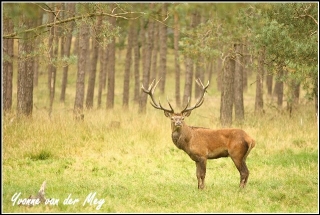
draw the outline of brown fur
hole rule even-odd
[[[183,114],[170,114],[172,122],[172,139],[174,144],[180,149],[186,152],[190,157],[190,158],[196,162],[196,173],[198,181],[198,188],[203,189],[205,185],[206,163],[208,159],[215,159],[230,156],[237,168],[240,174],[240,187],[245,187],[249,175],[249,171],[246,165],[246,158],[250,151],[255,145],[255,141],[243,130],[234,128],[214,130],[206,128],[192,127],[185,124]],[[176,126],[177,122],[180,126]]]
[[[180,149],[186,152],[196,164],[196,174],[198,181],[198,189],[203,189],[205,186],[205,179],[207,159],[215,159],[223,157],[231,157],[240,174],[240,187],[244,188],[247,182],[249,174],[249,171],[246,164],[246,158],[251,150],[255,145],[255,141],[243,130],[234,128],[215,130],[204,128],[188,126],[184,121],[184,118],[189,116],[192,110],[201,106],[204,100],[204,95],[209,84],[209,82],[205,87],[202,83],[200,79],[196,79],[197,83],[202,89],[202,94],[195,105],[193,107],[189,107],[190,98],[188,101],[187,106],[179,113],[175,113],[170,103],[168,102],[170,109],[164,108],[161,103],[157,104],[153,96],[154,91],[159,81],[155,84],[154,84],[155,79],[146,90],[142,85],[142,90],[149,95],[152,100],[151,105],[155,108],[164,111],[165,116],[171,118],[172,138],[173,143]]]

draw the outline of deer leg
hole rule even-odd
[[[206,167],[206,159],[201,159],[198,161],[196,161],[196,174],[198,182],[198,189],[204,189],[205,185],[205,181]]]
[[[249,171],[247,167],[244,159],[236,160],[238,159],[232,159],[240,174],[240,185],[238,185],[242,188],[244,188],[246,185],[248,179],[249,173]]]

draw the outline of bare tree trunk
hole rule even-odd
[[[134,78],[135,82],[134,87],[134,101],[138,103],[140,98],[140,87],[141,89],[140,82],[140,50],[138,37],[139,31],[136,21],[134,24],[135,28],[133,36],[133,43],[134,61]]]
[[[231,126],[232,122],[232,115],[234,99],[234,81],[235,65],[235,61],[233,57],[229,55],[225,59],[223,63],[223,68],[222,81],[223,87],[221,93],[221,97],[220,116],[220,120],[221,124],[223,127],[227,127]]]
[[[30,54],[33,50],[33,40],[28,38],[32,37],[31,33],[25,33],[22,38],[18,40],[18,78],[17,101],[17,115],[20,116],[24,115],[25,116],[31,116],[33,108],[33,67],[32,69],[33,63],[33,59],[25,56],[26,54]],[[32,21],[26,19],[24,15],[20,19],[20,27],[28,29],[32,27]]]
[[[278,108],[281,108],[283,104],[283,92],[284,84],[282,80],[281,80],[284,74],[283,66],[284,65],[280,64],[279,63],[278,68],[275,86],[274,89],[275,90],[274,93],[276,94],[277,98],[277,102]]]
[[[289,111],[290,117],[292,116],[292,112],[296,109],[299,103],[300,87],[300,81],[296,80],[292,78],[291,77],[288,81],[288,85],[289,91],[287,101],[287,110]]]
[[[102,92],[104,88],[106,80],[106,76],[107,70],[106,72],[107,67],[108,55],[108,49],[103,47],[100,47],[100,68],[99,77],[98,94],[98,108],[101,108],[102,98]]]
[[[2,98],[4,99],[3,102],[3,108],[5,112],[11,110],[12,104],[12,91],[13,71],[13,39],[4,39],[3,42],[3,55],[4,53],[3,60],[3,82],[2,86],[3,92]],[[12,22],[13,21],[8,18],[4,18],[3,23],[3,28],[4,34],[9,34],[9,33],[14,31],[13,27],[14,27]]]
[[[160,24],[159,34],[160,38],[160,61],[159,68],[160,72],[159,76],[161,77],[161,80],[159,84],[159,88],[161,93],[163,94],[165,90],[166,77],[167,69],[166,65],[167,63],[167,57],[166,59],[167,53],[167,26],[163,24]],[[163,19],[165,20],[165,17],[167,17],[167,11],[168,5],[167,3],[163,3],[161,13]]]
[[[159,47],[159,24],[156,22],[153,23],[154,27],[153,44],[152,59],[150,73],[150,80],[158,79],[157,78],[158,72],[157,63]],[[160,77],[161,79],[161,76]]]
[[[97,17],[96,29],[94,38],[92,38],[92,58],[90,64],[90,71],[89,75],[87,92],[86,103],[86,108],[89,109],[93,108],[94,93],[96,76],[97,65],[99,54],[99,46],[100,48],[99,42],[101,42],[99,35],[102,22],[102,17],[100,16]]]
[[[74,107],[74,114],[76,119],[83,119],[83,105],[84,101],[85,85],[85,73],[87,61],[87,56],[89,41],[89,32],[87,24],[83,23],[82,23],[79,29],[79,36],[78,57],[79,55],[78,62],[78,69],[77,74],[76,91]]]
[[[193,68],[194,66],[193,61],[190,57],[186,57],[185,62],[186,71],[185,76],[185,84],[183,100],[183,106],[187,105],[189,99],[191,99],[192,90]],[[198,12],[197,10],[192,13],[192,18],[191,23],[189,27],[190,28],[192,29],[196,27],[198,23]]]
[[[243,44],[235,44],[235,50],[237,54],[236,53],[235,60],[235,65],[234,84],[234,98],[235,116],[235,120],[240,123],[242,123],[244,119],[244,112],[243,93],[243,48]]]
[[[316,119],[318,123],[318,76],[317,74],[317,78],[314,79],[314,87],[313,91],[314,95],[315,106],[313,107],[315,107],[315,111],[317,119]]]
[[[174,14],[174,46],[175,64],[175,96],[176,104],[179,108],[181,106],[180,89],[180,67],[179,50],[179,36],[180,38],[179,32],[180,28],[179,21],[179,16],[177,11],[175,11]]]
[[[258,61],[258,66],[256,80],[256,89],[255,108],[255,112],[258,113],[262,113],[263,111],[263,83],[264,67],[265,51],[264,49],[259,52]]]
[[[110,43],[108,47],[109,47],[108,54],[109,52],[108,59],[108,83],[107,102],[107,109],[112,109],[114,106],[114,99],[115,81],[115,38],[113,38],[111,43]],[[116,25],[116,18],[112,17],[109,18],[109,19],[113,29]]]
[[[268,95],[272,96],[272,92],[273,80],[273,76],[270,72],[268,75],[267,73],[266,80]]]
[[[135,27],[133,22],[131,19],[129,22],[129,29],[128,38],[127,51],[126,58],[124,75],[123,94],[123,107],[126,108],[129,106],[129,95],[130,77],[130,73],[132,58],[133,37],[133,36],[135,29]]]
[[[145,65],[143,69],[143,86],[149,86],[149,81],[150,73],[151,61],[152,51],[153,43],[152,45],[153,40],[152,38],[154,29],[153,28],[153,22],[150,18],[149,20],[148,27],[148,37],[146,45],[145,54],[143,57],[144,59]],[[144,113],[146,112],[147,94],[143,93],[140,94],[139,113]],[[154,6],[153,4],[150,4],[150,8],[151,12]]]
[[[70,57],[71,46],[72,42],[72,37],[73,37],[72,33],[74,26],[74,21],[67,25],[69,25],[69,31],[65,38],[65,43],[64,41],[63,49],[60,50],[63,52],[64,57]],[[63,75],[62,80],[60,97],[60,101],[63,102],[65,101],[65,97],[67,85],[68,73],[69,66],[68,65],[63,68]],[[74,16],[75,10],[75,5],[77,4],[71,3],[67,3],[67,11],[69,11],[72,16]],[[77,46],[78,45],[74,46],[77,47]]]
[[[243,51],[244,52],[243,57],[243,91],[246,92],[247,92],[248,86],[248,76],[252,73],[248,71],[250,71],[252,66],[251,65],[251,55],[249,51],[249,44],[244,44]]]
[[[38,85],[39,69],[39,55],[36,55],[34,58],[34,62],[33,60],[34,66],[33,64],[34,72],[34,79],[33,83],[34,87],[37,87]],[[42,23],[43,15],[42,12],[39,16],[39,18],[37,18],[36,22],[36,26],[40,26]],[[39,38],[36,38],[35,44],[38,44],[40,40]]]
[[[183,102],[183,106],[187,105],[188,101],[191,97],[192,89],[193,69],[193,62],[191,58],[187,58],[185,61],[186,72],[185,73],[185,82],[184,91]]]
[[[58,56],[58,45],[59,43],[58,30],[57,26],[53,26],[50,30],[49,43],[50,57],[50,61],[51,61],[48,67],[48,69],[50,80],[50,87],[49,85],[50,93],[50,97],[49,112],[49,116],[51,116],[53,105],[55,93],[56,73],[57,69],[55,64],[54,66],[54,62],[55,60]],[[54,18],[54,14],[50,13],[52,14],[49,14],[49,20],[51,20],[51,22],[54,22],[55,16]],[[59,10],[60,6],[61,6],[60,3],[56,3],[56,10]]]

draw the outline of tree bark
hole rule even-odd
[[[186,72],[185,73],[185,82],[184,91],[183,102],[183,106],[186,106],[188,102],[189,99],[191,99],[192,88],[193,70],[193,63],[192,59],[188,57],[185,61]]]
[[[266,79],[267,89],[268,95],[272,96],[272,92],[273,80],[273,76],[270,72],[268,75],[267,73]]]
[[[237,54],[236,53],[235,60],[235,64],[234,83],[234,100],[235,116],[235,120],[240,123],[242,123],[244,119],[244,111],[243,92],[243,44],[235,44],[235,50]]]
[[[114,99],[115,81],[115,38],[113,38],[111,43],[108,46],[109,50],[108,51],[108,83],[107,102],[107,106],[106,104],[107,109],[112,109],[114,106]],[[112,28],[115,28],[116,24],[116,18],[112,17],[109,18]]]
[[[88,50],[89,43],[89,35],[88,26],[84,23],[82,23],[79,29],[79,33],[78,35],[79,39],[78,54],[78,68],[77,75],[76,88],[76,92],[74,106],[74,114],[76,119],[83,119],[83,105],[84,101],[85,85],[85,73],[87,61],[87,58],[86,58]]]
[[[4,39],[3,42],[3,55],[4,53],[3,60],[3,83],[2,87],[3,91],[3,108],[4,112],[10,111],[12,106],[12,91],[13,71],[13,39]],[[14,30],[13,27],[14,27],[12,22],[13,21],[8,18],[5,17],[3,21],[3,27],[4,34],[8,34]]]
[[[151,63],[150,76],[150,80],[152,80],[157,79],[158,71],[157,62],[158,58],[159,46],[159,24],[156,22],[154,22],[153,25],[154,25],[153,30],[154,28],[153,43],[153,47]],[[161,79],[161,76],[160,77]]]
[[[153,45],[153,38],[152,40],[153,34],[153,30],[154,32],[153,26],[153,22],[150,18],[149,20],[148,27],[148,37],[145,48],[145,55],[143,55],[145,65],[143,69],[143,86],[147,87],[149,84],[150,74],[151,60]],[[139,113],[144,113],[146,112],[147,94],[143,93],[140,94]],[[150,10],[152,10],[154,6],[153,4],[150,4]]]
[[[139,102],[140,96],[140,90],[141,86],[140,79],[140,50],[138,37],[139,33],[139,28],[135,21],[134,23],[135,27],[134,28],[133,41],[133,45],[134,63],[134,78],[135,82],[134,87],[134,100],[137,104]]]
[[[159,75],[161,78],[161,82],[160,80],[159,86],[161,94],[164,94],[165,88],[166,79],[167,69],[167,45],[167,27],[166,25],[161,23],[159,26],[160,26],[159,32],[160,42],[160,58],[159,69],[160,73]],[[167,3],[163,3],[162,7],[161,14],[163,18],[167,17],[168,4]]]
[[[175,65],[175,96],[176,104],[179,108],[181,106],[180,89],[180,66],[179,49],[179,40],[180,34],[179,36],[180,29],[179,20],[179,16],[177,11],[175,11],[174,14],[174,47]]]
[[[92,58],[90,62],[90,71],[89,75],[87,92],[86,103],[86,108],[88,109],[92,109],[93,107],[94,95],[95,83],[96,77],[97,65],[99,54],[99,50],[100,44],[99,46],[100,39],[98,35],[99,35],[102,22],[102,17],[97,17],[96,29],[95,33],[96,32],[95,36],[92,39]]]
[[[129,27],[128,40],[126,58],[124,75],[123,94],[123,107],[126,108],[129,106],[129,96],[130,78],[130,73],[132,58],[133,37],[133,36],[135,29],[135,27],[133,22],[131,19],[129,22]]]
[[[22,38],[18,40],[18,78],[17,101],[17,116],[32,116],[33,104],[33,70],[32,65],[33,67],[33,61],[32,57],[28,56],[33,50],[33,40],[27,38],[31,38],[32,33],[25,33]],[[20,27],[32,28],[32,21],[26,19],[24,15],[20,18]]]
[[[255,106],[255,113],[263,113],[263,82],[264,68],[265,50],[266,49],[262,49],[259,53],[258,60],[258,65],[256,79],[256,89]]]
[[[50,58],[50,62],[48,66],[49,80],[49,90],[50,94],[49,96],[50,100],[49,109],[49,116],[51,116],[53,105],[55,93],[56,73],[57,69],[55,64],[54,66],[54,63],[58,56],[58,47],[59,41],[57,25],[50,28],[49,42]],[[49,14],[49,21],[53,22],[55,18],[53,13]],[[60,4],[61,3],[56,3],[55,7],[59,10]]]
[[[281,80],[284,74],[283,65],[281,64],[279,64],[277,70],[276,81],[274,89],[274,93],[277,97],[277,104],[278,108],[281,108],[283,104],[283,92],[284,84],[282,80]]]
[[[232,122],[232,115],[234,99],[234,81],[235,65],[235,61],[233,56],[231,56],[231,52],[225,59],[223,63],[223,67],[222,80],[223,87],[221,93],[221,97],[220,116],[220,120],[221,124],[223,127],[227,127],[231,126]]]
[[[108,49],[104,47],[100,47],[100,68],[99,77],[98,94],[98,108],[101,108],[102,100],[102,92],[104,88],[106,81],[107,68],[108,54]]]
[[[69,25],[69,31],[65,38],[65,43],[64,43],[62,51],[64,56],[68,58],[70,57],[71,46],[72,42],[72,32],[75,24],[73,23],[75,22],[71,22]],[[65,102],[65,97],[67,85],[68,73],[69,66],[68,65],[63,68],[63,72],[61,88],[60,99],[61,102]],[[68,3],[67,5],[67,9],[70,13],[73,17],[74,16],[75,10],[75,5],[77,4],[72,3]]]

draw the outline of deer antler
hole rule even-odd
[[[199,107],[203,104],[204,100],[204,96],[209,85],[209,80],[206,86],[205,87],[199,77],[196,81],[197,84],[201,87],[202,87],[202,94],[195,105],[192,107],[190,107],[188,108],[190,102],[190,98],[189,96],[188,101],[186,106],[181,112],[181,114],[185,113],[189,113],[185,115],[188,116],[189,116],[192,110]]]
[[[149,86],[148,90],[145,89],[143,85],[141,86],[143,87],[141,87],[144,92],[149,95],[152,101],[151,103],[150,101],[151,104],[154,108],[162,110],[169,113],[174,113],[174,111],[170,103],[169,102],[168,98],[167,97],[167,101],[169,105],[171,110],[164,108],[162,106],[160,102],[160,101],[159,99],[159,104],[156,103],[154,98],[153,95],[156,87],[160,80],[154,84],[155,80],[155,78]]]

